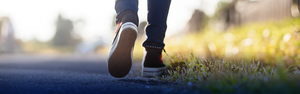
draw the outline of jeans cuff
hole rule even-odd
[[[164,49],[162,47],[152,46],[142,46],[146,48],[159,49]]]
[[[139,17],[137,15],[138,14],[133,11],[129,9],[127,10],[126,10],[117,15],[116,19],[116,23],[117,25],[119,21],[121,21],[123,16],[128,13],[132,13],[136,15],[136,17]]]

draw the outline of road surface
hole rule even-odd
[[[51,93],[58,94],[95,94],[93,93],[102,94],[116,94],[114,93],[123,94],[159,94],[157,93],[165,94],[170,93],[168,94],[180,93],[173,87],[178,84],[169,82],[164,82],[151,78],[144,78],[139,76],[140,63],[134,63],[131,72],[126,77],[122,78],[115,78],[109,75],[107,68],[106,61],[104,56],[90,55],[0,55],[0,94],[22,93],[23,94],[47,94]]]

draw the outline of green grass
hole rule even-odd
[[[184,87],[183,89],[192,89],[191,91],[203,90],[210,93],[239,93],[243,92],[254,93],[295,93],[300,86],[299,78],[300,80],[300,74],[294,72],[299,71],[300,67],[299,64],[294,64],[288,67],[284,67],[283,62],[279,63],[275,66],[264,65],[262,62],[256,61],[249,61],[241,59],[242,60],[231,61],[215,58],[207,59],[209,58],[197,58],[192,53],[189,57],[177,56],[172,57],[172,61],[169,62],[168,66],[167,75],[163,75],[163,77],[157,78],[165,81],[169,81],[178,82],[182,84],[188,84],[192,83],[191,87]]]
[[[286,21],[278,22],[273,22],[262,24],[250,24],[240,27],[236,27],[222,33],[215,32],[209,29],[205,32],[194,34],[188,34],[178,39],[178,37],[171,38],[166,40],[166,48],[171,56],[164,59],[167,63],[168,68],[166,72],[167,74],[159,78],[161,80],[178,82],[182,84],[189,84],[189,87],[185,87],[181,88],[193,92],[220,93],[267,93],[296,93],[300,87],[300,82],[298,81],[300,78],[300,35],[300,18],[295,18]]]
[[[263,61],[264,63],[273,64],[284,61],[289,64],[299,61],[300,57],[300,50],[298,50],[300,47],[300,18],[296,18],[285,21],[279,22],[272,22],[261,24],[250,24],[239,27],[233,28],[225,32],[218,33],[213,30],[207,30],[201,33],[187,34],[180,37],[177,37],[166,39],[166,50],[172,54],[181,53],[185,55],[190,53],[194,53],[196,55],[200,57],[216,57],[230,59],[240,59],[242,58],[250,60],[250,59],[254,59],[258,61]]]

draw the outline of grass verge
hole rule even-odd
[[[263,24],[250,24],[240,27],[231,29],[226,32],[219,33],[208,30],[208,31],[197,34],[188,34],[183,37],[175,37],[166,40],[166,49],[173,54],[168,61],[168,68],[166,72],[167,74],[160,78],[162,80],[178,82],[182,84],[188,84],[189,87],[183,87],[191,92],[222,93],[297,93],[300,86],[299,78],[300,80],[300,41],[300,18],[295,18],[281,22],[274,22]],[[193,54],[186,55],[191,52]],[[176,55],[176,53],[182,53]]]

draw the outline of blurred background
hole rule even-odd
[[[297,61],[300,57],[298,48],[300,48],[299,36],[300,32],[299,11],[300,0],[172,0],[167,23],[168,27],[165,41],[167,53],[171,55],[182,54],[188,54],[193,53],[201,57],[207,57],[214,56],[228,58],[249,58],[262,59],[267,62],[276,62],[273,58],[278,57],[282,60],[293,62]],[[114,36],[114,32],[116,27],[115,22],[114,0],[102,1],[104,0],[0,0],[0,54],[12,55],[17,54],[49,54],[53,55],[70,54],[75,54],[84,55],[88,54],[106,56]],[[144,33],[144,29],[147,24],[147,0],[140,0],[138,13],[140,21],[139,29],[139,37],[136,43],[134,54],[137,60],[141,60],[143,49],[141,44],[146,37]]]

